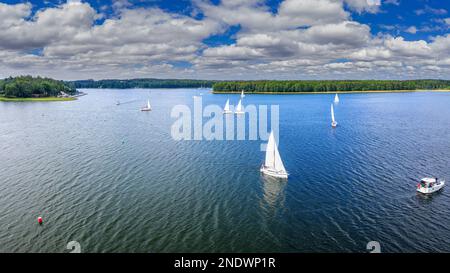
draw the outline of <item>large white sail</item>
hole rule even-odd
[[[267,167],[269,167],[274,168],[275,164],[275,155],[274,150],[275,152],[275,140],[273,134],[273,132],[271,132],[269,138],[266,148],[265,165]]]
[[[239,100],[239,102],[236,108],[236,112],[238,113],[242,113],[243,112],[242,101],[243,100]]]
[[[147,108],[150,109],[151,109],[150,101],[148,99],[147,104]]]
[[[331,106],[331,115],[332,121],[334,124],[335,121],[334,108],[332,103]]]
[[[277,171],[278,172],[286,173],[286,171],[277,147],[274,136],[273,131],[272,131],[269,137],[269,139],[266,150],[265,166],[273,169]]]
[[[274,168],[279,172],[285,173],[286,171],[280,155],[276,143],[275,145],[275,164]]]
[[[230,110],[229,100],[228,98],[224,107],[224,112],[229,112]]]
[[[241,93],[241,98],[244,98],[245,97],[244,92],[244,90],[242,90]]]
[[[334,103],[339,103],[339,99],[338,94],[336,94],[334,99]]]

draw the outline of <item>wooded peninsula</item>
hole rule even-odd
[[[18,77],[10,77],[0,81],[0,100],[5,101],[12,101],[31,100],[33,99],[42,101],[65,100],[69,100],[71,96],[78,93],[73,85],[60,81],[48,78],[35,77],[29,76],[20,76]]]

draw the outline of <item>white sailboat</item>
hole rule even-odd
[[[337,122],[335,121],[334,108],[332,103],[331,105],[331,115],[332,121],[331,125],[333,128],[337,127]]]
[[[228,98],[224,107],[223,113],[226,114],[231,114],[232,112],[230,109],[229,100]]]
[[[241,93],[241,98],[244,98],[245,97],[244,92],[244,90],[242,90]]]
[[[274,136],[273,131],[272,131],[269,137],[269,140],[267,145],[265,159],[265,163],[261,167],[260,171],[264,174],[274,177],[288,179],[288,175],[281,159]]]
[[[338,94],[336,94],[334,99],[334,103],[337,103],[335,104],[339,103],[340,100],[339,99]]]
[[[240,99],[235,111],[235,114],[245,114],[242,104],[242,99]]]
[[[141,111],[151,111],[152,110],[151,107],[149,99],[147,102],[147,105],[142,108],[141,107]]]

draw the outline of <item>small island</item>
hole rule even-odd
[[[262,80],[260,81],[226,81],[216,82],[213,86],[213,93],[240,93],[242,90],[247,93],[272,94],[291,94],[326,93],[330,92],[334,93],[381,92],[410,92],[424,90],[435,90],[450,91],[450,80],[358,80],[322,80],[312,81],[304,80],[276,81]]]
[[[0,101],[9,101],[13,102],[26,101],[68,101],[75,100],[78,93],[76,89],[73,85],[60,81],[48,78],[25,76],[20,76],[18,77],[10,77],[0,81]]]

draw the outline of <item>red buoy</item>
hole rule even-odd
[[[43,222],[42,217],[38,217],[38,223],[41,225]]]

